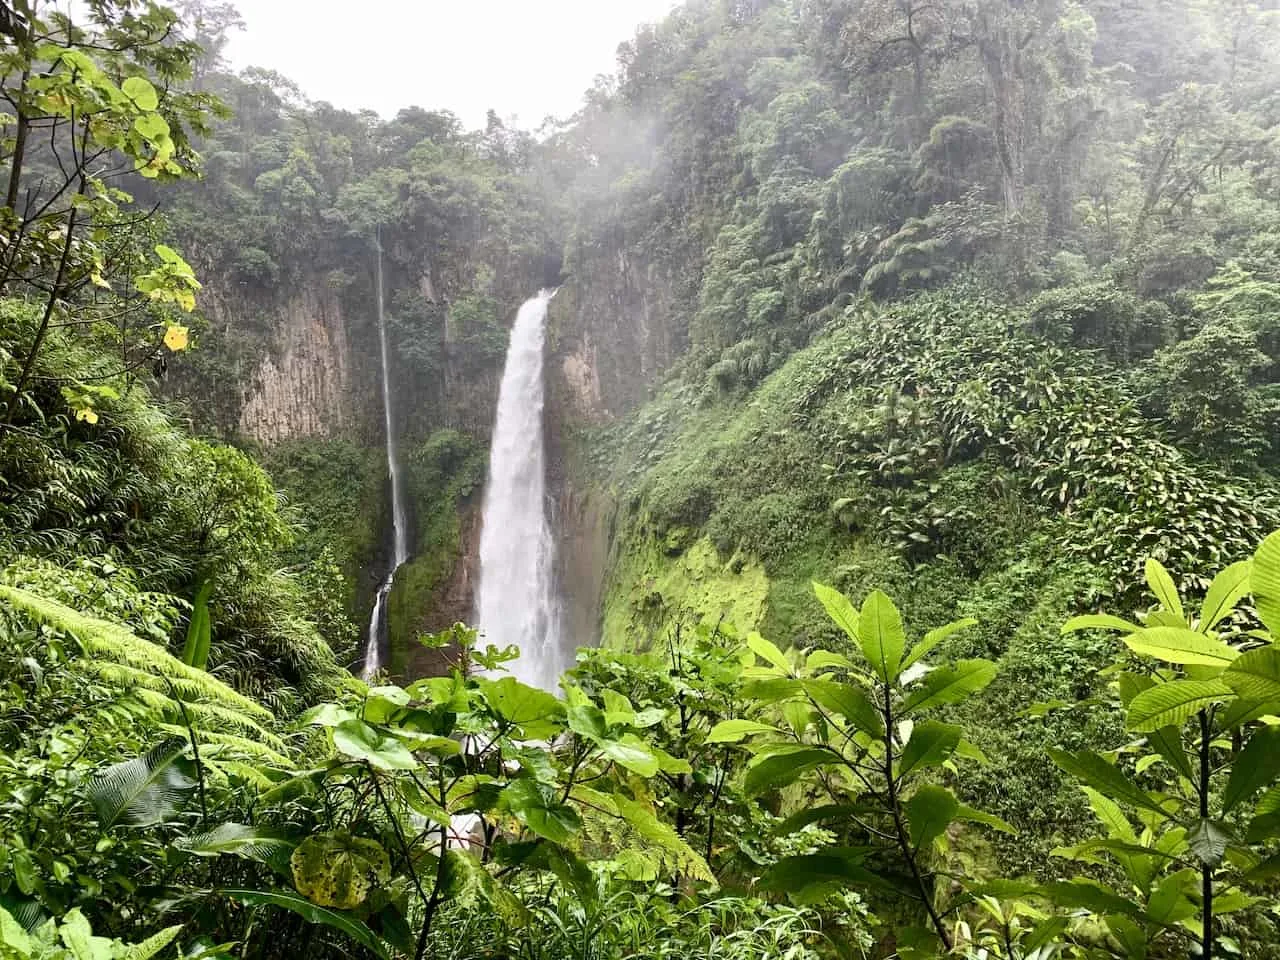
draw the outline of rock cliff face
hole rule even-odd
[[[239,433],[267,446],[300,437],[323,438],[345,435],[354,420],[352,408],[353,367],[346,321],[337,294],[318,279],[305,285],[283,305],[273,325],[273,347],[244,381]]]
[[[564,605],[563,618],[568,642],[576,646],[597,644],[601,638],[604,586],[613,554],[617,508],[612,496],[579,455],[582,429],[603,425],[627,413],[648,399],[684,344],[683,314],[676,295],[677,283],[665,270],[622,249],[582,261],[552,303],[549,316],[551,355],[548,359],[547,418],[553,527],[558,547],[558,580]]]
[[[552,303],[553,374],[559,379],[557,395],[571,404],[570,411],[577,420],[595,422],[624,414],[649,398],[662,376],[683,349],[686,337],[685,311],[678,295],[680,283],[667,269],[623,248],[577,261],[573,275]]]

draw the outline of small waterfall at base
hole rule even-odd
[[[555,692],[559,676],[569,662],[562,642],[554,582],[554,545],[546,512],[545,484],[543,352],[548,305],[555,291],[544,291],[521,306],[513,328],[500,389],[483,510],[476,609],[478,625],[488,642],[500,648],[515,644],[521,657],[510,666],[510,672],[522,682]]]
[[[378,588],[368,632],[362,674],[367,678],[382,668],[385,662],[386,632],[386,607],[396,572],[408,559],[407,523],[402,488],[402,480],[398,455],[389,379],[389,351],[384,308],[382,260],[380,234],[376,239],[377,252],[375,273],[376,303],[380,351],[382,391],[386,439],[386,454],[391,489],[393,536],[393,563],[386,577]]]

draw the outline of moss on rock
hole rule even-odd
[[[723,560],[709,537],[698,538],[686,549],[672,546],[680,541],[669,531],[661,536],[639,523],[623,541],[623,551],[614,564],[606,586],[603,635],[605,644],[621,648],[644,648],[664,624],[675,621],[724,621],[745,630],[757,628],[765,616],[770,581],[761,562],[736,554]]]
[[[423,443],[408,451],[405,461],[408,494],[415,525],[412,559],[398,570],[388,601],[388,624],[389,666],[393,673],[404,674],[418,634],[430,628],[427,620],[439,605],[443,588],[466,559],[463,540],[465,518],[482,491],[487,457],[485,447],[474,437],[449,429],[433,432]]]

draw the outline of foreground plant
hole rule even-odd
[[[1105,629],[1119,632],[1127,653],[1103,673],[1112,677],[1127,729],[1141,738],[1110,752],[1050,750],[1054,763],[1079,781],[1105,831],[1101,836],[1057,853],[1095,867],[1115,866],[1125,878],[1123,884],[1076,878],[1043,889],[1060,906],[1091,911],[1104,921],[1110,955],[1138,959],[1155,950],[1177,949],[1190,935],[1204,960],[1239,952],[1239,943],[1223,933],[1220,919],[1260,903],[1250,887],[1280,874],[1280,726],[1280,651],[1274,640],[1280,628],[1280,532],[1267,537],[1253,558],[1227,566],[1212,582],[1198,610],[1186,607],[1169,573],[1156,560],[1147,561],[1145,576],[1159,605],[1139,625],[1110,615],[1087,615],[1070,620],[1062,630]],[[1234,615],[1237,605],[1250,594],[1261,628],[1251,628]]]
[[[525,909],[507,883],[516,874],[546,872],[575,887],[589,885],[587,825],[593,841],[607,840],[613,866],[645,864],[651,872],[715,883],[703,859],[658,817],[647,781],[660,773],[688,774],[690,765],[647,743],[641,732],[665,719],[665,709],[636,710],[625,696],[606,688],[598,701],[567,681],[563,699],[495,672],[510,655],[475,649],[476,633],[458,626],[447,635],[461,649],[461,666],[449,676],[420,680],[406,687],[376,686],[358,700],[321,705],[304,715],[303,725],[322,729],[332,754],[319,766],[294,773],[259,798],[264,821],[300,805],[311,809],[318,828],[303,836],[268,827],[229,822],[184,844],[187,852],[281,863],[291,886],[268,889],[226,888],[220,893],[247,906],[285,908],[309,922],[335,928],[382,957],[392,948],[420,959],[426,955],[440,911],[448,903],[483,904],[514,922]],[[486,670],[487,676],[469,673],[470,663]]]
[[[149,960],[164,951],[176,938],[181,929],[180,925],[169,927],[139,943],[131,944],[94,935],[90,924],[79,909],[73,909],[59,920],[48,919],[29,931],[11,914],[0,906],[0,955],[7,960]]]
[[[740,695],[752,717],[722,721],[710,732],[709,742],[742,742],[751,756],[743,777],[743,790],[755,797],[782,790],[787,809],[797,810],[780,828],[784,833],[820,824],[839,839],[812,852],[784,858],[769,870],[764,884],[803,900],[836,886],[867,885],[900,891],[916,902],[928,917],[929,928],[899,931],[899,951],[951,949],[954,939],[940,902],[934,853],[948,848],[948,829],[958,821],[972,821],[1010,833],[1013,829],[996,817],[968,807],[937,780],[944,770],[957,774],[956,760],[983,758],[957,725],[930,718],[940,707],[961,703],[996,677],[996,665],[980,658],[930,666],[926,658],[948,637],[975,622],[963,619],[931,631],[909,649],[899,611],[883,592],[873,591],[859,610],[837,590],[815,583],[815,592],[829,615],[863,656],[859,662],[829,650],[784,653],[757,633],[748,636],[746,657],[766,663],[746,668]]]

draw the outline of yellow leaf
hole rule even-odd
[[[95,269],[91,274],[90,278],[92,283],[98,287],[110,290],[111,286],[99,270]]]
[[[188,345],[189,335],[189,331],[187,327],[178,325],[170,325],[166,331],[163,342],[171,351],[176,352],[184,350]]]
[[[81,408],[76,411],[76,419],[79,421],[84,421],[90,424],[96,424],[99,418],[96,412],[91,408]]]

